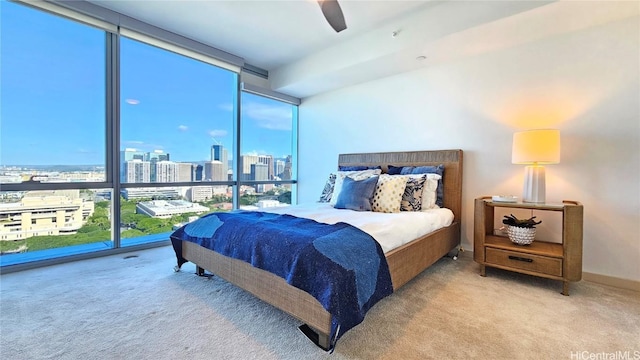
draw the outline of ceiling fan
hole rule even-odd
[[[323,14],[330,26],[337,32],[339,32],[346,29],[347,27],[343,13],[339,4],[337,0],[317,0]]]

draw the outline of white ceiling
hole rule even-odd
[[[274,90],[301,98],[342,87],[456,59],[458,57],[530,41],[542,35],[570,30],[562,22],[540,21],[542,17],[549,16],[548,6],[566,7],[565,1],[560,5],[554,1],[434,1],[383,1],[339,0],[349,28],[339,33],[334,32],[325,20],[315,0],[278,1],[274,0],[249,1],[187,0],[89,0],[90,2],[244,58],[247,63],[269,71],[269,86]],[[426,56],[426,60],[416,60],[421,55]]]

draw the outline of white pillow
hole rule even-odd
[[[392,175],[384,174],[379,176],[376,188],[373,195],[372,202],[372,211],[376,212],[391,213],[400,212],[401,203],[408,177],[399,175]]]
[[[336,177],[334,187],[330,202],[329,202],[332,206],[336,205],[339,194],[341,190],[344,179],[347,176],[357,181],[367,179],[367,178],[381,174],[382,169],[369,169],[371,170],[351,171],[336,171]]]
[[[424,184],[422,196],[422,211],[436,208],[440,208],[436,204],[438,180],[441,179],[441,176],[437,174],[422,174],[427,175],[427,179]]]

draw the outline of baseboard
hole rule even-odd
[[[611,286],[624,289],[632,290],[640,292],[640,281],[633,280],[614,277],[605,275],[583,272],[582,277],[583,280],[600,284],[605,285]]]

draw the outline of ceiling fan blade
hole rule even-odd
[[[320,6],[323,14],[330,25],[336,32],[339,32],[346,29],[347,27],[343,13],[339,4],[337,0],[318,0],[318,3]]]

